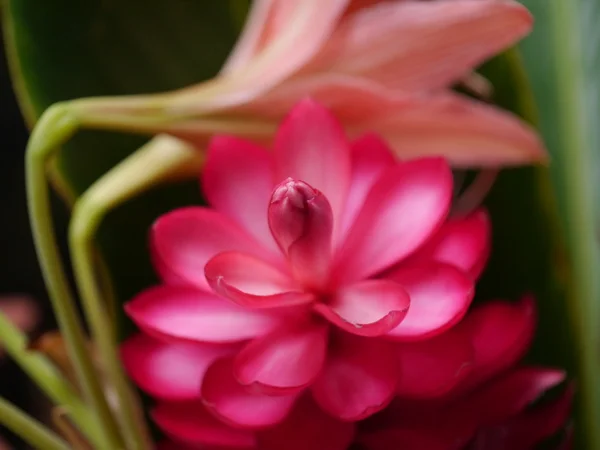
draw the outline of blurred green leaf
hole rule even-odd
[[[600,449],[600,276],[600,248],[598,244],[598,231],[600,163],[600,33],[597,24],[600,19],[600,2],[593,0],[523,0],[537,18],[533,34],[522,43],[523,63],[510,58],[499,59],[487,67],[487,75],[491,77],[497,89],[496,100],[504,106],[518,112],[539,125],[552,157],[550,169],[525,169],[504,172],[490,198],[497,242],[490,270],[482,288],[489,294],[510,293],[513,287],[530,288],[539,296],[540,330],[532,357],[535,361],[567,367],[575,379],[578,390],[575,424],[577,434],[576,449]],[[520,72],[524,72],[529,77],[532,93],[528,93]],[[533,102],[537,105],[539,116],[532,109]]]
[[[81,97],[158,92],[184,87],[212,77],[219,69],[235,41],[249,1],[141,0],[55,0],[51,1],[23,0],[5,0],[3,15],[6,43],[18,97],[27,119],[32,124],[47,107],[56,102]],[[161,213],[177,206],[201,201],[196,183],[188,183],[153,192],[129,203],[109,216],[100,230],[99,242],[111,272],[118,298],[123,301],[155,280],[147,250],[147,231],[152,220]],[[102,132],[85,131],[78,134],[61,152],[58,167],[62,180],[77,195],[118,162],[145,142],[142,138]]]
[[[600,2],[596,0],[524,0],[525,4],[531,9],[537,20],[533,35],[523,43],[525,67],[531,79],[534,95],[539,106],[541,128],[553,158],[551,170],[557,196],[562,227],[566,232],[569,258],[572,263],[569,281],[570,289],[568,318],[578,345],[570,350],[578,357],[578,381],[581,419],[577,425],[583,427],[590,439],[585,448],[593,449],[600,448],[600,268],[600,246],[598,241],[600,205],[600,30]]]

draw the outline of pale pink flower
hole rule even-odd
[[[368,131],[378,132],[398,157],[445,156],[452,165],[473,167],[527,164],[545,160],[547,155],[536,132],[511,113],[453,92],[449,88],[469,74],[481,63],[514,44],[531,30],[532,18],[524,6],[513,0],[358,1],[342,0],[256,0],[253,5],[243,33],[219,75],[208,81],[166,94],[90,100],[78,105],[92,118],[148,132],[167,132],[202,145],[218,126],[226,126],[237,134],[265,142],[270,142],[273,129],[299,99],[310,96],[334,112],[352,138]]]
[[[202,178],[203,190],[213,209],[194,207],[178,209],[159,218],[152,229],[151,243],[155,265],[164,284],[144,291],[125,306],[128,314],[144,332],[123,344],[123,359],[128,372],[141,387],[163,401],[154,416],[163,428],[189,442],[208,432],[200,425],[211,419],[209,412],[225,423],[248,429],[268,428],[293,416],[315,416],[301,412],[308,407],[343,425],[340,437],[353,435],[349,423],[368,417],[386,406],[397,394],[408,392],[419,398],[450,391],[462,378],[465,355],[452,328],[465,315],[473,297],[474,281],[482,270],[489,251],[489,222],[485,211],[447,220],[452,196],[452,174],[447,163],[438,157],[398,162],[379,138],[369,134],[349,144],[336,118],[308,99],[296,106],[278,130],[272,152],[237,138],[223,136],[213,139]],[[435,376],[417,376],[416,370],[427,356],[436,358]],[[182,425],[182,416],[192,418],[190,411],[197,410],[196,428]],[[249,445],[250,433],[233,436]],[[182,428],[193,434],[183,438]]]

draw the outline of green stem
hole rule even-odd
[[[89,439],[97,445],[103,442],[97,426],[96,419],[89,411],[76,392],[69,383],[43,355],[27,350],[27,340],[24,334],[7,319],[4,315],[0,313],[0,343],[2,347],[16,362],[21,368],[55,404],[63,406],[73,421]]]
[[[106,213],[133,196],[153,186],[163,178],[173,176],[186,176],[198,173],[201,162],[201,156],[197,150],[178,140],[170,137],[160,136],[151,141],[106,174],[87,190],[75,204],[69,229],[69,237],[72,261],[83,307],[95,342],[101,355],[109,380],[116,391],[120,401],[118,411],[121,420],[123,433],[130,448],[142,450],[148,444],[147,432],[140,419],[141,415],[138,402],[134,401],[134,394],[123,371],[117,350],[117,340],[96,279],[94,247],[93,243],[96,232]]]
[[[51,450],[69,450],[68,444],[53,432],[15,406],[4,399],[0,397],[0,422],[36,449]]]
[[[46,168],[48,161],[58,147],[74,134],[78,126],[77,122],[64,105],[59,104],[49,108],[39,121],[30,138],[26,158],[28,204],[32,230],[38,256],[50,298],[62,333],[67,343],[67,347],[81,387],[93,410],[98,416],[105,442],[103,448],[120,449],[122,445],[117,426],[109,408],[101,385],[86,346],[86,337],[81,326],[71,291],[66,278],[54,235],[49,199],[48,187],[46,183]]]

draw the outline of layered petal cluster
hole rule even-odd
[[[273,440],[274,450],[290,424],[323,417],[303,439],[321,435],[324,428],[331,431],[327,449],[344,449],[353,438],[354,423],[383,409],[398,395],[428,396],[449,391],[469,372],[462,369],[471,356],[468,337],[454,330],[472,303],[474,282],[484,267],[489,250],[489,220],[484,210],[459,218],[447,218],[452,196],[452,172],[444,159],[429,158],[398,162],[384,143],[372,134],[349,142],[335,118],[319,105],[307,99],[294,108],[278,131],[272,152],[237,138],[223,136],[213,139],[202,178],[203,190],[212,208],[186,207],[159,217],[152,229],[151,242],[155,266],[164,283],[143,292],[126,305],[126,311],[143,332],[127,340],[122,349],[125,366],[138,385],[160,401],[154,412],[155,421],[169,434],[184,442],[252,448],[258,436],[249,430],[271,429],[259,437]]]
[[[201,143],[219,127],[261,141],[269,141],[274,127],[298,100],[308,95],[334,112],[351,136],[356,137],[368,130],[380,134],[399,158],[442,156],[456,166],[478,167],[527,164],[544,160],[546,152],[535,131],[511,114],[491,105],[454,93],[450,88],[470,75],[478,65],[514,44],[531,30],[532,17],[522,5],[513,0],[401,0],[397,1],[355,0],[255,0],[241,37],[217,78],[181,90],[159,95],[92,100],[78,103],[86,121],[117,124],[119,128],[135,127],[139,131],[166,132]]]
[[[360,424],[357,440],[367,450],[467,450],[532,450],[551,437],[558,436],[561,448],[568,448],[570,437],[565,427],[571,413],[572,386],[561,386],[567,377],[564,371],[550,368],[518,365],[519,361],[528,349],[534,332],[535,318],[533,300],[527,297],[518,302],[493,301],[477,307],[452,331],[467,337],[469,345],[463,348],[471,354],[463,360],[465,373],[453,388],[442,395],[435,395],[428,399],[418,398],[407,392],[401,393],[385,411]],[[426,373],[424,361],[419,371],[420,377]],[[430,376],[435,377],[432,369]]]
[[[350,449],[375,450],[532,450],[553,437],[558,449],[565,450],[572,447],[572,435],[567,426],[571,411],[573,389],[571,385],[564,386],[565,372],[556,369],[521,365],[520,360],[530,345],[535,326],[534,301],[526,296],[518,302],[494,301],[476,307],[452,332],[441,346],[442,336],[420,343],[431,349],[412,361],[410,375],[429,379],[423,383],[438,387],[436,369],[452,360],[457,376],[455,382],[442,388],[408,392],[400,387],[394,400],[385,410],[354,425],[333,420],[303,397],[285,421],[269,429],[253,433],[251,446],[241,448],[260,450],[291,449],[343,450]],[[190,450],[194,448],[173,440],[160,450]],[[189,428],[202,426],[193,422],[199,415],[197,410],[188,422]],[[417,346],[412,349],[413,354],[419,350]]]

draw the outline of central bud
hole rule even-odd
[[[331,263],[332,251],[333,215],[331,207],[327,199],[322,193],[303,181],[288,178],[274,189],[268,209],[268,219],[270,228],[274,238],[289,262],[291,270],[295,278],[308,288],[315,289],[322,289],[326,284]]]

